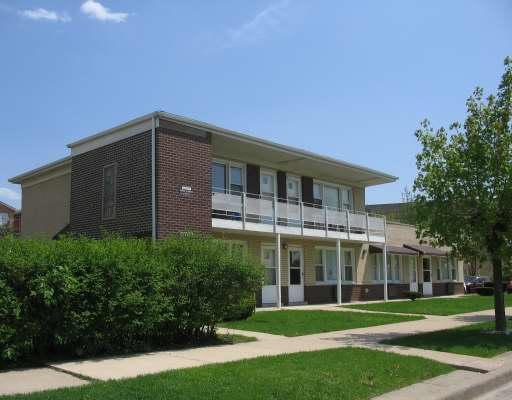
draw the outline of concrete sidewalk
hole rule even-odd
[[[144,354],[85,360],[52,364],[53,371],[46,368],[25,370],[22,375],[8,375],[16,371],[0,373],[0,394],[15,393],[78,385],[87,382],[76,377],[101,380],[128,378],[171,370],[194,367],[215,363],[221,363],[259,357],[343,347],[362,347],[409,355],[416,355],[474,371],[494,371],[503,366],[507,360],[504,356],[489,359],[432,351],[379,344],[383,340],[395,337],[458,327],[472,323],[489,320],[493,315],[493,310],[445,317],[441,316],[427,316],[426,319],[371,327],[294,337],[287,337],[263,333],[242,331],[227,329],[218,329],[222,333],[236,333],[256,337],[257,341],[238,344],[155,352]],[[63,377],[62,383],[58,378],[62,372],[69,373],[69,381]],[[322,309],[340,309],[337,307],[323,307]],[[507,314],[512,315],[512,309],[508,308]],[[47,379],[46,374],[56,377]],[[9,386],[5,386],[3,382],[9,382]],[[8,387],[8,391],[4,391],[4,387]]]

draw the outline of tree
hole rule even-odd
[[[417,230],[420,237],[427,236],[433,239],[435,244],[451,246],[455,255],[471,255],[475,257],[486,257],[492,262],[494,279],[495,324],[496,332],[506,332],[506,325],[503,288],[503,269],[510,259],[512,250],[512,130],[511,122],[512,108],[512,58],[507,57],[504,62],[505,70],[496,94],[484,98],[482,89],[477,87],[467,101],[467,115],[463,125],[457,122],[451,124],[448,131],[441,127],[435,131],[426,119],[415,134],[422,147],[421,151],[416,157],[418,173],[414,183],[414,188]]]

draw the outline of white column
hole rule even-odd
[[[337,304],[340,305],[342,304],[342,284],[341,286],[342,279],[342,275],[341,254],[341,241],[339,239],[336,241],[336,245],[337,267]]]
[[[276,233],[276,258],[277,274],[276,278],[277,294],[277,307],[280,308],[282,307],[281,290],[281,238],[280,233]]]
[[[387,232],[386,234],[387,228],[386,219],[384,216],[384,245],[383,252],[384,274],[384,301],[388,301],[388,283],[387,279],[388,275],[387,252]]]

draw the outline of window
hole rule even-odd
[[[388,281],[391,282],[399,282],[400,280],[400,256],[395,254],[390,254],[387,258],[388,269],[387,272]]]
[[[440,260],[439,268],[440,272],[440,279],[438,280],[449,280],[450,278],[450,270],[448,264],[448,260],[446,257],[442,257]]]
[[[0,213],[0,226],[7,225],[8,225],[9,221],[9,215],[6,213]]]
[[[345,250],[343,251],[344,255],[344,280],[347,281],[353,281],[354,259],[354,254],[353,250]]]
[[[243,165],[228,161],[219,161],[221,160],[213,162],[212,167],[212,192],[223,193],[227,193],[229,188],[230,194],[240,195],[244,190],[244,169]]]
[[[417,257],[415,256],[407,256],[408,261],[410,278],[410,282],[416,283],[417,281]]]
[[[276,252],[275,248],[267,247],[262,248],[262,262],[265,268],[264,285],[276,285]]]
[[[298,203],[300,200],[300,181],[297,177],[287,176],[287,196],[288,200],[294,202]]]
[[[116,191],[117,169],[117,164],[111,164],[103,167],[103,180],[102,217],[104,219],[110,219],[115,218],[116,210]]]
[[[225,242],[227,242],[229,250],[232,255],[246,256],[247,254],[247,242],[243,241],[233,240],[228,240]]]
[[[319,205],[325,205],[331,208],[346,210],[345,209],[353,210],[353,197],[352,188],[316,182],[313,186],[313,194],[314,204]]]
[[[314,250],[314,256],[315,276],[316,282],[320,283],[324,282],[333,283],[337,282],[337,256],[336,249],[326,248],[318,248]],[[352,282],[354,275],[354,254],[353,250],[342,249],[342,280],[346,282]]]
[[[384,280],[383,256],[383,254],[379,253],[374,253],[371,257],[372,273],[372,277],[373,281],[380,282]]]
[[[230,168],[230,189],[232,194],[240,194],[244,191],[243,180],[243,168],[240,166],[235,166],[231,165]]]
[[[313,192],[314,204],[317,205],[322,205],[323,203],[323,185],[318,183],[314,183],[313,188]]]
[[[456,281],[457,279],[457,262],[455,259],[451,258],[449,258],[449,265],[451,277],[452,280]]]
[[[260,186],[261,196],[264,197],[268,197],[273,198],[275,193],[275,179],[276,179],[274,174],[269,172],[261,172],[260,177]]]
[[[214,161],[212,169],[212,192],[216,192],[225,193],[227,188],[226,181],[226,166],[223,164]]]

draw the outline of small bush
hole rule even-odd
[[[480,287],[476,288],[476,293],[481,296],[493,296],[494,294],[494,288],[492,287]]]
[[[153,244],[147,240],[111,238],[96,240],[84,238],[63,238],[55,241],[38,239],[18,239],[10,236],[0,239],[0,361],[16,361],[27,357],[51,355],[93,355],[105,353],[145,350],[152,347],[197,340],[202,336],[214,335],[216,324],[233,314],[235,308],[244,305],[245,314],[262,281],[262,267],[249,258],[233,255],[222,241],[208,237],[190,234],[181,234]]]
[[[422,297],[422,294],[416,291],[404,291],[403,293],[404,297],[406,297],[413,301],[414,301],[417,299]]]

